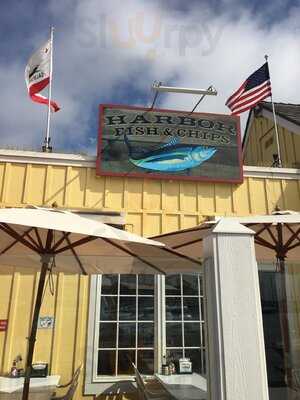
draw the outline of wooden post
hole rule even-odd
[[[229,218],[222,218],[203,241],[204,251],[205,287],[207,302],[207,327],[208,359],[208,400],[225,400],[236,399],[251,400],[255,399],[268,400],[268,391],[261,305],[257,265],[255,257],[254,240],[254,232]]]

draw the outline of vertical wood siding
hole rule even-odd
[[[264,117],[255,117],[249,132],[248,141],[244,151],[244,159],[245,165],[260,166],[271,166],[273,162],[273,154],[277,154],[277,148],[274,130],[274,122]],[[282,162],[283,166],[289,168],[299,168],[300,162],[300,134],[295,134],[280,126],[278,126],[278,131]]]
[[[257,213],[271,213],[276,206],[296,210],[300,210],[299,180],[286,179],[245,178],[244,183],[240,185],[215,183],[179,181],[167,181],[106,177],[96,177],[94,168],[81,167],[21,164],[7,163],[0,164],[0,206],[24,206],[29,204],[41,206],[50,206],[55,202],[59,207],[84,208],[99,210],[121,211],[125,213],[127,229],[133,232],[146,236],[156,235],[165,232],[192,226],[199,223],[208,215],[245,215]]]

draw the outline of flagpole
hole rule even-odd
[[[53,61],[53,38],[54,28],[52,25],[50,28],[50,59],[49,80],[48,101],[47,126],[46,135],[45,139],[44,144],[42,148],[44,152],[52,152],[52,146],[50,146],[50,139],[51,141],[50,134],[50,127],[51,109],[51,105],[52,85],[52,81]]]
[[[277,120],[274,103],[273,101],[272,92],[271,93],[271,100],[272,108],[274,123],[275,133],[277,149],[278,156],[277,160],[274,160],[274,166],[282,167],[282,162],[280,148],[279,135],[278,133]],[[265,59],[268,64],[268,55],[265,55]]]

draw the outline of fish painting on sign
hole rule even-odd
[[[157,147],[150,151],[142,148],[133,148],[131,145],[126,133],[124,133],[124,139],[129,151],[129,159],[131,163],[139,167],[150,170],[168,172],[174,172],[186,170],[199,166],[204,162],[212,157],[216,153],[217,149],[213,147],[194,145],[181,144],[179,138],[174,137],[168,142]]]
[[[243,179],[239,117],[228,115],[201,113],[194,113],[188,116],[185,112],[172,110],[148,109],[136,107],[112,105],[100,105],[100,121],[96,170],[97,175],[139,177],[146,177],[150,179],[161,179],[200,180],[214,182],[225,182],[240,183]]]

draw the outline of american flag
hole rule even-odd
[[[268,64],[267,62],[247,78],[237,91],[236,91],[230,96],[226,102],[227,107],[231,110],[233,115],[237,115],[248,110],[252,108],[261,101],[270,96],[271,96],[271,85]]]

